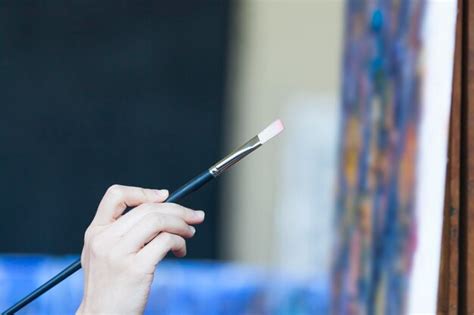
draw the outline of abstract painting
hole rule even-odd
[[[420,118],[423,69],[421,59],[423,24],[425,1],[399,0],[375,1],[349,0],[346,7],[346,35],[343,61],[342,112],[339,171],[337,187],[335,223],[337,235],[332,272],[332,309],[334,314],[402,314],[406,313],[409,278],[417,241],[417,218],[415,214],[416,162]]]

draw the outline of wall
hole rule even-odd
[[[224,178],[224,191],[221,198],[221,220],[220,235],[223,239],[220,253],[223,258],[246,263],[269,265],[284,263],[285,249],[282,245],[281,224],[282,205],[287,204],[289,199],[281,200],[281,196],[289,186],[280,183],[288,167],[288,160],[285,156],[293,137],[305,132],[304,128],[297,132],[299,116],[303,116],[308,107],[311,115],[328,112],[328,125],[333,127],[328,137],[335,140],[321,153],[334,158],[337,142],[339,74],[343,28],[343,1],[260,1],[239,1],[231,46],[230,76],[228,94],[231,105],[226,114],[227,148],[234,146],[252,136],[275,118],[280,117],[291,124],[281,139],[274,140],[248,159],[241,163]],[[325,223],[330,223],[331,209],[322,209],[318,214]],[[317,138],[318,130],[315,125],[307,139]],[[325,189],[325,201],[332,200],[332,189]],[[295,209],[287,208],[282,211],[288,217]],[[334,175],[332,171],[325,175],[330,181]],[[296,189],[291,192],[291,198],[295,199]],[[327,243],[322,251],[330,250]],[[295,240],[300,236],[292,235]]]
[[[47,253],[56,254],[81,252],[84,231],[94,215],[99,201],[108,186],[115,183],[147,187],[176,189],[219,157],[224,96],[228,26],[230,11],[229,1],[180,2],[160,1],[132,1],[66,2],[49,0],[39,2],[3,1],[0,13],[0,146],[0,180],[2,224],[0,231],[0,252]],[[199,234],[189,243],[189,256],[195,258],[216,258],[217,239],[216,235],[217,185],[216,181],[183,203],[209,212],[206,222],[199,230]]]

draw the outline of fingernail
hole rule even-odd
[[[194,211],[194,216],[198,219],[204,219],[205,215],[205,212],[200,210],[196,211]]]
[[[195,234],[196,230],[193,226],[189,226],[189,228],[193,235]]]
[[[161,198],[166,198],[168,195],[168,190],[164,189],[160,190],[153,190],[156,195]]]

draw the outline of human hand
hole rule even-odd
[[[143,313],[148,297],[156,266],[166,255],[170,250],[178,257],[183,257],[186,253],[185,239],[194,236],[195,228],[190,224],[198,224],[204,221],[204,211],[194,211],[176,204],[168,203],[162,203],[168,198],[168,191],[147,189],[117,185],[113,185],[106,192],[98,207],[96,215],[85,233],[85,242],[81,257],[81,262],[84,273],[84,295],[77,314],[139,314]],[[127,207],[136,207],[127,213],[122,214]]]

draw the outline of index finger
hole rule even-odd
[[[137,206],[143,203],[161,202],[165,201],[169,194],[167,190],[163,190],[147,189],[139,187],[117,185],[113,185],[108,188],[99,205],[92,224],[97,225],[102,225],[114,222],[123,212],[128,207],[132,207]]]
[[[114,224],[110,226],[109,231],[118,235],[124,235],[134,225],[147,215],[153,213],[158,213],[166,215],[176,216],[182,218],[187,224],[200,224],[204,219],[205,215],[203,211],[197,211],[172,203],[144,203],[120,217]]]

